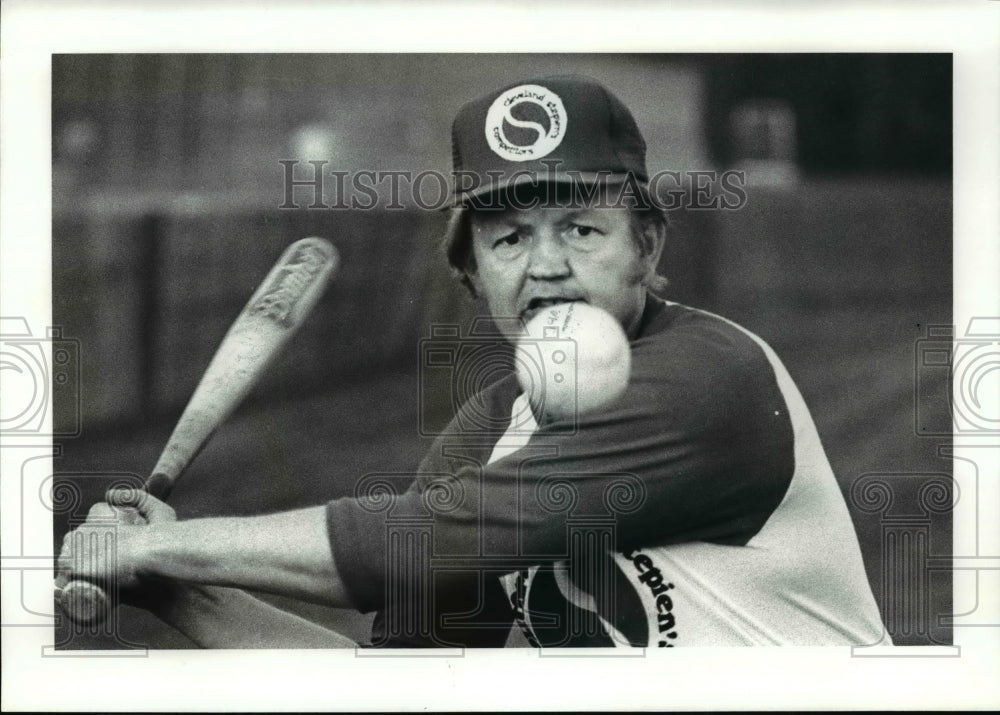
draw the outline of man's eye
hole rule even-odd
[[[493,248],[504,248],[514,246],[518,244],[520,240],[518,233],[512,233],[496,240],[493,245]]]
[[[597,231],[594,227],[585,225],[573,224],[570,227],[570,232],[573,237],[587,237],[596,233]]]

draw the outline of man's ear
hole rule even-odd
[[[462,280],[469,289],[473,298],[477,298],[482,295],[481,284],[478,273],[475,269],[465,269]]]
[[[665,244],[666,232],[665,227],[661,222],[646,221],[642,229],[641,237],[643,253],[642,260],[644,264],[646,277],[651,278],[656,275],[659,263]]]

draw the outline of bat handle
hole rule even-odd
[[[170,494],[176,477],[157,471],[152,474],[146,481],[144,485],[144,490],[152,496],[161,501],[166,501]]]
[[[111,601],[105,589],[99,584],[83,580],[70,580],[60,572],[55,579],[55,600],[59,607],[73,623],[80,625],[97,625],[106,620],[112,607]],[[174,482],[173,478],[162,472],[154,472],[146,481],[144,489],[147,493],[162,501],[168,497]],[[147,522],[135,508],[125,508],[118,523],[137,525],[145,524]]]

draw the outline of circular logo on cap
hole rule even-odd
[[[508,89],[494,100],[486,115],[485,132],[488,145],[499,156],[510,161],[527,161],[542,158],[559,146],[565,135],[567,124],[567,115],[560,97],[544,86],[527,84]]]

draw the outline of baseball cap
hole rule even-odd
[[[466,205],[474,198],[526,184],[581,182],[618,184],[632,180],[644,185],[648,180],[645,158],[646,144],[630,111],[618,98],[596,80],[585,76],[570,75],[545,77],[517,82],[464,105],[454,120],[452,131],[455,206]]]

